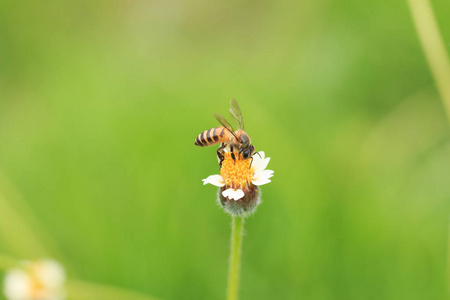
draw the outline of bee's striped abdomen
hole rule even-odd
[[[203,147],[213,145],[228,140],[229,136],[228,135],[228,131],[224,128],[226,127],[221,126],[221,127],[212,128],[203,132],[196,137],[195,141],[195,145]]]

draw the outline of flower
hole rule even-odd
[[[271,182],[270,178],[273,176],[274,170],[265,170],[270,160],[269,156],[266,159],[264,151],[256,152],[251,159],[243,159],[235,153],[234,160],[228,146],[224,153],[224,159],[221,166],[220,175],[212,175],[203,180],[203,185],[210,184],[220,187],[219,192],[219,202],[228,212],[234,215],[243,216],[250,214],[254,211],[260,202],[259,191],[258,187]]]
[[[4,281],[4,294],[8,300],[61,300],[65,299],[64,284],[66,279],[66,275],[64,269],[57,261],[47,259],[49,260],[29,261],[23,261],[20,267],[14,268],[7,271]]]

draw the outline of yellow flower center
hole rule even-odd
[[[31,299],[37,299],[41,297],[45,294],[45,287],[44,285],[39,279],[36,275],[37,269],[42,268],[42,266],[37,263],[33,263],[35,264],[30,265],[28,269],[29,274],[31,278],[31,294],[33,298]]]
[[[250,166],[252,159],[241,159],[237,153],[235,153],[235,160],[231,157],[231,153],[227,152],[224,154],[224,158],[220,172],[222,177],[225,182],[225,186],[228,188],[240,189],[245,190],[247,186],[251,183],[253,174],[253,170]]]

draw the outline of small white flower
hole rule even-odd
[[[22,263],[21,267],[14,268],[8,271],[5,276],[3,289],[5,295],[8,300],[61,300],[65,299],[64,285],[66,278],[65,272],[63,268],[58,262],[51,260],[42,260],[31,262],[27,261]]]
[[[253,155],[253,159],[241,160],[239,159],[235,160],[231,158],[231,154],[227,147],[225,150],[225,158],[222,164],[221,175],[212,175],[203,180],[204,185],[208,184],[208,183],[222,188],[222,196],[231,200],[238,200],[244,198],[247,191],[252,190],[251,185],[260,186],[271,182],[270,178],[273,176],[274,171],[266,169],[271,158],[265,156],[265,152],[263,151],[258,152]]]

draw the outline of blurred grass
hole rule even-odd
[[[0,3],[0,165],[28,203],[42,226],[55,240],[69,267],[69,272],[87,280],[111,284],[168,299],[221,299],[225,294],[230,218],[215,205],[215,188],[202,186],[200,179],[217,172],[215,149],[193,147],[193,141],[198,133],[216,125],[213,112],[226,113],[230,97],[235,97],[242,107],[247,129],[257,149],[265,151],[272,159],[269,167],[276,171],[272,184],[263,187],[263,203],[255,216],[246,221],[241,290],[242,299],[442,299],[446,294],[446,249],[449,201],[449,133],[443,110],[421,50],[406,2],[296,2],[290,1],[170,2],[50,1],[45,3],[4,1]],[[432,1],[448,52],[450,32],[448,1]]]

